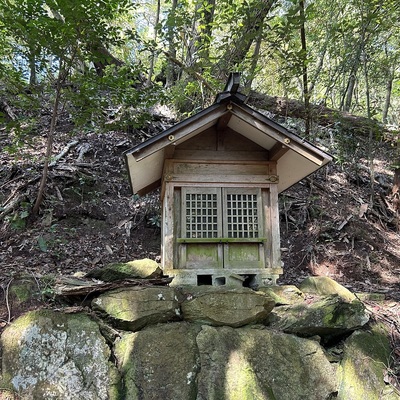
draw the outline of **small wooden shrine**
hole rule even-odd
[[[223,285],[246,286],[275,284],[281,272],[278,194],[328,163],[332,159],[330,155],[245,104],[245,96],[238,92],[240,75],[234,72],[230,77],[224,91],[217,96],[215,103],[206,109],[125,152],[133,192],[142,196],[161,185],[162,217],[162,266],[165,275],[173,276],[172,285]]]

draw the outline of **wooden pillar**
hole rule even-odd
[[[271,240],[271,268],[281,268],[281,262],[280,239],[279,216],[278,190],[278,186],[275,184],[271,184],[270,189],[270,212]]]
[[[162,233],[162,266],[164,270],[168,270],[173,269],[174,257],[173,258],[174,252],[174,186],[170,183],[166,183],[165,192],[163,202],[163,210]]]

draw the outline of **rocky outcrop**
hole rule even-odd
[[[390,366],[390,348],[387,334],[368,322],[368,315],[361,301],[346,299],[336,293],[321,297],[319,293],[303,293],[293,286],[260,288],[257,292],[247,288],[233,289],[222,287],[195,287],[177,288],[144,286],[113,290],[99,295],[91,304],[97,315],[95,320],[83,313],[72,314],[50,311],[29,312],[12,323],[1,335],[2,359],[0,385],[0,398],[5,395],[12,400],[72,399],[193,400],[298,400],[326,400],[336,398],[340,400],[400,399],[393,387],[385,383],[384,375]]]
[[[200,372],[198,378],[198,391],[197,400],[215,400],[220,399],[239,400],[266,399],[270,400],[319,399],[327,399],[337,391],[337,385],[335,367],[329,363],[323,351],[317,342],[296,337],[267,329],[252,329],[246,328],[234,329],[226,327],[217,328],[211,327],[203,327],[197,338],[200,357]]]
[[[147,328],[139,332],[125,335],[116,345],[115,354],[125,383],[123,399],[162,399],[187,400],[196,399],[197,387],[196,378],[200,369],[199,354],[196,342],[196,338],[201,328],[200,326],[182,322],[178,323],[165,324]]]
[[[344,348],[344,355],[339,365],[338,376],[339,380],[338,396],[340,399],[353,400],[363,399],[374,400],[389,399],[387,400],[398,400],[399,396],[391,386],[386,384],[382,377],[388,370],[390,363],[390,356],[391,350],[387,338],[387,333],[383,327],[378,325],[373,325],[372,328],[366,331],[356,331],[346,340]]]

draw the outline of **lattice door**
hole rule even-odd
[[[223,216],[223,230],[227,240],[224,246],[224,268],[256,268],[265,266],[265,243],[263,221],[261,189],[255,188],[222,188],[223,199],[222,201],[224,209]]]
[[[214,188],[212,189],[204,189],[206,188],[196,189],[194,188],[189,190],[183,190],[184,194],[183,205],[185,218],[184,221],[184,229],[185,233],[184,237],[193,239],[217,238],[222,236],[221,227],[219,221],[219,214],[221,206],[220,201],[219,190]]]
[[[265,265],[262,245],[264,240],[263,235],[261,198],[261,190],[256,188],[195,188],[183,187],[181,194],[181,237],[177,240],[180,244],[180,268],[238,268],[261,267]]]

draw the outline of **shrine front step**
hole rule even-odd
[[[279,275],[283,273],[282,268],[270,268],[266,269],[251,269],[229,270],[214,269],[206,270],[200,270],[176,269],[164,271],[164,275],[167,275],[174,278],[173,279],[169,286],[200,286],[204,285],[215,286],[238,287],[246,287],[255,288],[276,285]]]

